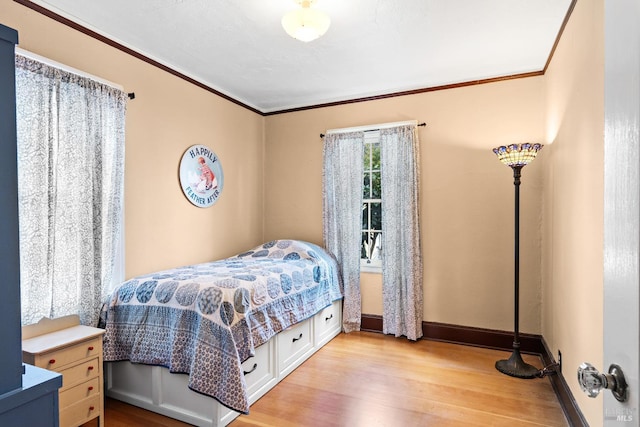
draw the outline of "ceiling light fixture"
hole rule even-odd
[[[317,0],[293,0],[302,7],[292,11],[284,15],[281,22],[284,29],[291,37],[301,41],[308,42],[316,39],[325,34],[330,25],[330,17],[325,13],[316,9],[311,8]]]

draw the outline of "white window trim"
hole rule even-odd
[[[377,265],[377,261],[375,264],[373,263],[370,264],[365,261],[367,260],[361,259],[360,270],[362,272],[367,273],[382,274],[382,266],[381,261],[379,261],[380,265]]]

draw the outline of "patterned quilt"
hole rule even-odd
[[[189,374],[189,388],[217,399],[222,404],[241,413],[249,413],[249,403],[241,363],[254,354],[256,348],[284,329],[313,315],[342,297],[335,260],[323,248],[306,242],[291,240],[279,240],[266,243],[252,250],[223,260],[173,269],[130,279],[114,290],[107,305],[106,332],[104,338],[104,361],[128,360],[132,362],[165,366],[172,372]]]

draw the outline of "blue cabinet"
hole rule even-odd
[[[17,390],[0,396],[0,426],[7,427],[57,427],[59,423],[59,403],[58,390],[62,384],[62,376],[54,372],[29,365],[24,365],[25,373],[22,377],[22,385]]]
[[[16,116],[15,107],[15,64],[14,53],[18,35],[16,31],[0,24],[0,234],[3,243],[0,247],[0,318],[0,322],[3,326],[0,330],[0,373],[0,395],[15,389],[21,386],[22,367],[20,317],[20,295],[18,221],[17,176]]]
[[[18,41],[18,34],[15,30],[0,24],[0,238],[2,242],[0,248],[0,426],[6,427],[31,426],[35,427],[58,426],[58,389],[63,383],[59,374],[22,364],[21,332],[18,210],[17,157],[16,132],[15,47]]]

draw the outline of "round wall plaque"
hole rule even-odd
[[[185,195],[190,202],[196,206],[204,208],[213,205],[221,195],[224,181],[222,167],[219,159],[214,152],[204,145],[193,145],[185,151],[180,162],[179,175],[181,187]]]

